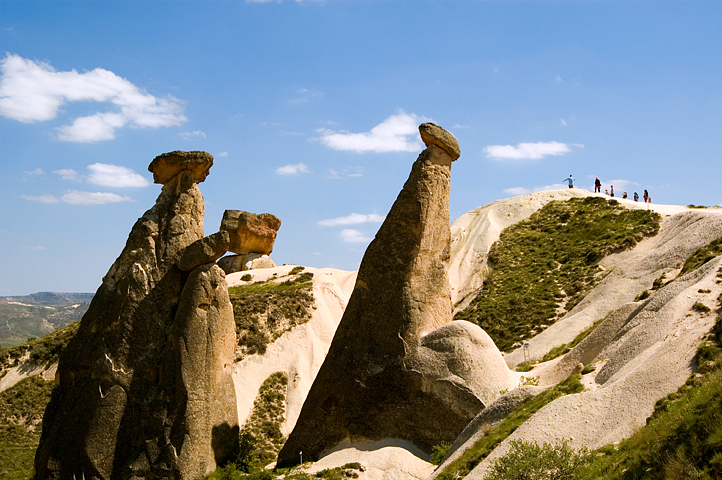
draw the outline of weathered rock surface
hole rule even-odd
[[[208,174],[213,164],[213,156],[206,152],[200,151],[192,151],[188,152],[180,151],[174,151],[167,153],[161,154],[152,161],[148,168],[149,171],[153,173],[154,183],[165,184],[173,179],[182,171],[188,171],[192,173],[195,183],[200,183],[204,181]]]
[[[133,226],[125,247],[105,277],[82,320],[77,333],[61,355],[57,372],[59,387],[54,389],[43,420],[43,430],[35,461],[36,479],[84,478],[89,479],[129,478],[196,478],[214,469],[216,460],[228,453],[237,441],[238,421],[230,369],[235,341],[235,325],[222,271],[212,263],[201,264],[188,274],[181,271],[177,262],[186,254],[197,259],[187,247],[203,239],[203,198],[195,182],[196,173],[182,168],[177,175],[165,183],[154,207],[147,211]]]
[[[258,214],[237,210],[225,210],[220,229],[229,232],[231,236],[230,251],[239,254],[257,253],[268,255],[272,252],[278,229],[281,225],[281,219],[269,213]]]
[[[430,144],[414,163],[410,176],[362,260],[355,287],[324,362],[305,402],[295,427],[278,458],[279,467],[297,463],[302,450],[305,458],[316,458],[346,438],[354,440],[396,438],[409,441],[428,453],[434,444],[453,441],[466,425],[502,389],[514,384],[516,379],[506,367],[497,349],[480,328],[466,322],[450,325],[452,310],[447,273],[450,237],[448,205],[452,156],[435,144]],[[488,366],[478,352],[491,351],[494,366]],[[484,380],[487,375],[495,375],[501,371],[501,379],[490,385]]]
[[[277,266],[268,255],[264,255],[256,253],[250,253],[243,255],[229,255],[220,259],[218,262],[219,267],[222,268],[227,275],[229,274],[247,270],[273,268]]]
[[[208,263],[213,262],[224,255],[227,252],[230,241],[230,237],[227,231],[221,231],[198,240],[186,247],[178,261],[178,267],[183,271],[190,271],[199,266]]]

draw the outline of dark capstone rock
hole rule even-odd
[[[467,322],[460,328],[437,328],[453,320],[450,289],[446,273],[450,246],[449,211],[450,169],[453,158],[436,144],[432,144],[417,158],[407,181],[376,236],[367,249],[360,266],[356,284],[325,360],[308,395],[294,429],[278,457],[278,467],[284,467],[298,463],[300,450],[305,458],[313,459],[345,438],[368,439],[400,438],[408,440],[426,452],[441,442],[451,442],[484,406],[478,386],[474,382],[477,366],[472,347],[484,341],[481,329]]]
[[[206,263],[187,274],[178,269],[177,261],[188,246],[203,238],[203,199],[192,171],[183,170],[165,183],[154,207],[147,211],[132,228],[125,247],[103,280],[80,324],[78,331],[61,355],[57,375],[58,382],[44,416],[42,434],[35,460],[36,479],[84,478],[88,479],[135,478],[196,478],[216,468],[215,458],[233,448],[226,435],[220,447],[212,432],[238,429],[238,421],[229,366],[233,358],[233,349],[228,350],[227,344],[235,344],[234,321],[222,271],[212,263]],[[203,384],[203,393],[199,395],[199,383]]]
[[[149,165],[148,170],[153,173],[154,183],[164,184],[170,181],[182,171],[187,171],[192,172],[195,183],[202,183],[208,175],[209,171],[213,164],[213,156],[207,152],[199,151],[192,151],[188,152],[180,151],[174,151],[159,155]]]

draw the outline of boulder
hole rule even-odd
[[[103,279],[75,335],[61,354],[57,371],[58,386],[54,390],[43,419],[43,430],[34,462],[37,480],[63,478],[109,479],[114,478],[164,478],[195,479],[215,469],[217,461],[236,449],[238,437],[228,433],[239,429],[230,367],[235,341],[235,324],[223,272],[209,260],[223,249],[224,234],[203,238],[204,203],[193,171],[182,169],[173,178],[166,181],[156,202],[133,226],[124,249]],[[189,268],[200,261],[205,262],[186,274],[178,267],[179,262]]]
[[[195,183],[200,183],[204,181],[208,174],[213,164],[213,156],[207,152],[199,151],[192,151],[188,152],[180,151],[174,151],[159,155],[149,165],[148,170],[153,173],[154,183],[165,184],[173,179],[182,171],[187,171],[192,172]]]
[[[443,149],[450,156],[452,161],[454,161],[460,157],[460,148],[457,140],[448,132],[442,128],[432,123],[422,123],[419,128],[421,139],[427,147],[433,144]]]
[[[203,238],[196,241],[184,249],[178,261],[178,267],[183,271],[190,271],[199,266],[208,263],[213,262],[224,255],[228,250],[230,239],[229,233],[223,230],[212,235]]]
[[[227,275],[232,273],[249,270],[268,268],[274,268],[276,265],[269,256],[256,253],[251,253],[243,255],[231,255],[221,258],[218,262],[219,267],[224,270]]]
[[[409,441],[429,454],[433,446],[443,442],[451,443],[467,424],[504,389],[515,385],[516,380],[491,340],[478,326],[465,322],[452,322],[452,306],[447,276],[450,242],[449,215],[450,171],[453,158],[444,148],[432,143],[418,156],[407,181],[362,260],[354,289],[323,364],[305,401],[294,429],[279,455],[277,465],[283,467],[298,463],[300,450],[305,459],[316,459],[343,440],[370,441],[393,438]],[[453,139],[450,134],[435,126],[436,137]]]
[[[281,219],[269,213],[258,214],[237,210],[225,210],[220,229],[231,233],[229,251],[239,254],[257,253],[267,255],[272,252],[277,232],[281,225]]]

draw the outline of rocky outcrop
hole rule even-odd
[[[223,269],[226,274],[249,270],[258,269],[273,268],[276,266],[272,259],[268,255],[264,255],[257,253],[250,253],[243,255],[229,255],[222,258],[218,261],[218,265]]]
[[[302,450],[305,458],[318,458],[323,452],[349,437],[356,440],[394,438],[410,441],[426,452],[440,442],[451,442],[485,405],[498,396],[498,392],[515,384],[515,377],[507,368],[494,344],[479,327],[467,322],[452,322],[450,290],[446,271],[449,259],[449,209],[450,173],[455,141],[448,132],[434,125],[425,124],[420,127],[427,145],[414,164],[409,178],[363,258],[354,290],[324,362],[305,402],[295,427],[278,458],[281,467],[297,463]]]
[[[230,251],[239,254],[258,253],[264,255],[268,255],[272,252],[278,229],[281,225],[281,220],[270,213],[256,214],[238,210],[225,210],[220,229],[230,232]]]
[[[35,461],[36,479],[82,478],[91,479],[128,478],[198,478],[214,469],[217,461],[229,456],[238,441],[238,422],[231,373],[235,341],[235,325],[223,271],[212,262],[225,252],[230,239],[223,233],[203,238],[204,201],[196,183],[204,179],[213,157],[203,152],[174,152],[157,157],[150,166],[156,180],[164,183],[155,205],[134,224],[124,249],[100,285],[77,332],[60,357],[55,388],[43,420],[43,430]]]

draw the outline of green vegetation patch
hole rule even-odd
[[[497,425],[492,428],[471,447],[449,465],[438,475],[437,480],[459,480],[463,478],[491,453],[498,445],[510,435],[523,423],[544,406],[562,396],[582,392],[584,388],[580,381],[581,376],[577,374],[571,376],[551,389],[545,391],[534,397],[527,399]]]
[[[253,456],[257,458],[262,466],[272,462],[285,442],[285,438],[280,431],[281,424],[285,421],[286,403],[286,398],[288,386],[288,378],[285,373],[280,371],[272,374],[265,380],[260,388],[251,413],[241,432],[242,435],[250,436],[249,440],[253,442]]]
[[[488,257],[490,273],[476,297],[468,307],[456,315],[455,319],[470,321],[479,325],[490,335],[500,350],[508,352],[524,340],[538,333],[563,316],[582,300],[603,277],[604,273],[598,262],[608,254],[630,248],[646,237],[655,235],[659,229],[660,214],[646,210],[630,210],[620,206],[617,201],[596,197],[549,202],[528,219],[506,228],[490,250]]]
[[[34,470],[34,457],[40,438],[42,418],[54,384],[46,381],[40,376],[34,376],[23,380],[14,386],[0,393],[0,478],[11,480],[24,480],[32,477]]]
[[[58,329],[51,333],[39,339],[31,338],[25,344],[10,348],[0,350],[0,369],[4,370],[18,365],[23,357],[28,353],[30,359],[39,365],[46,365],[58,361],[60,353],[65,347],[78,329],[80,322],[76,322]]]
[[[545,362],[566,354],[583,340],[599,326],[609,315],[597,321],[587,329],[576,336],[571,342],[554,348],[544,355],[541,362]]]
[[[695,270],[716,257],[722,254],[722,237],[721,237],[696,250],[686,261],[679,275],[680,276]]]
[[[539,445],[533,442],[519,441],[512,441],[509,453],[496,460],[485,477],[486,480],[562,480],[573,479],[577,472],[593,460],[591,453],[586,448],[576,452],[566,441],[556,445],[543,444]]]
[[[305,323],[311,319],[311,312],[314,307],[313,286],[313,273],[307,272],[301,273],[302,267],[295,267],[300,269],[284,281],[274,278],[267,280],[229,288],[230,299],[233,306],[238,344],[236,351],[236,359],[239,360],[248,355],[265,353],[268,344],[274,341],[295,326]]]

